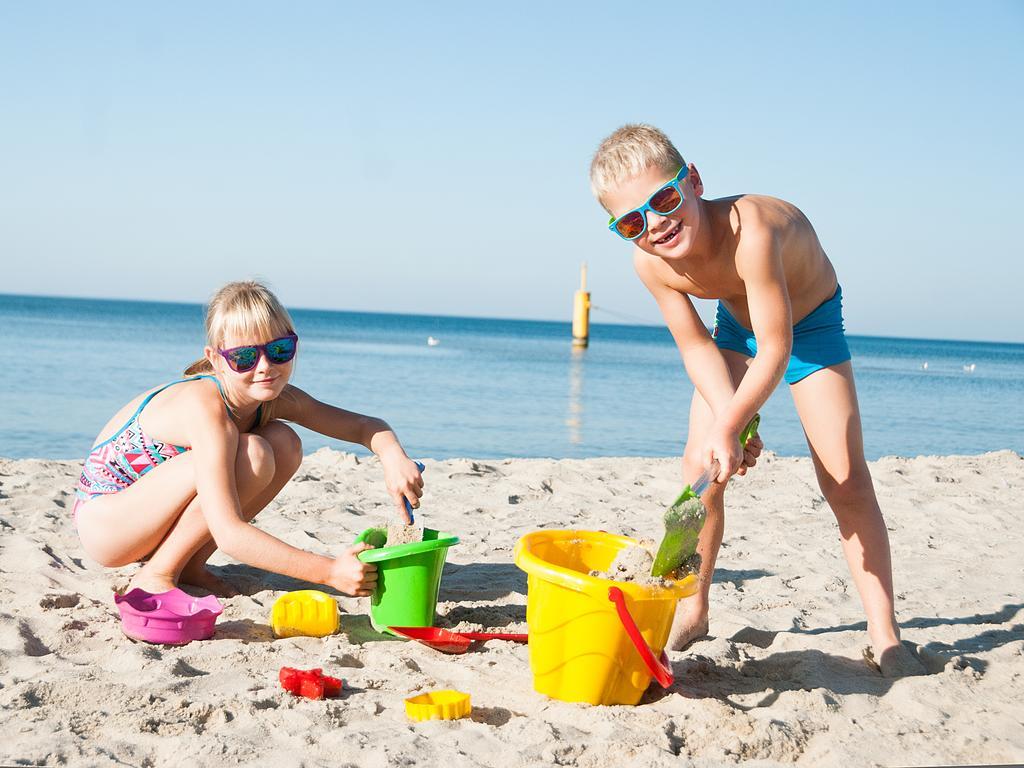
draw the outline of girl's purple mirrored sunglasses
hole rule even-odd
[[[232,370],[239,373],[246,372],[255,368],[259,361],[261,353],[273,364],[284,364],[292,360],[296,354],[298,339],[297,335],[292,333],[261,345],[246,345],[218,351]]]

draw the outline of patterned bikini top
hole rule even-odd
[[[171,382],[149,394],[142,402],[123,427],[115,432],[113,436],[93,447],[86,459],[76,490],[78,498],[87,499],[104,494],[114,493],[128,487],[142,476],[168,459],[189,450],[189,446],[180,446],[152,439],[142,430],[139,420],[141,412],[156,395],[175,384],[202,379],[213,379],[227,408],[227,401],[220,384],[214,376],[201,375]],[[261,415],[257,412],[257,425]]]

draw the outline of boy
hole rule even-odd
[[[793,205],[771,197],[745,195],[705,201],[701,177],[660,130],[646,125],[625,125],[603,141],[593,157],[590,174],[593,193],[610,215],[610,230],[635,246],[633,267],[656,300],[695,386],[683,463],[683,476],[692,480],[716,459],[720,465],[718,477],[702,498],[709,514],[697,548],[702,558],[699,594],[681,604],[669,642],[677,650],[708,633],[708,594],[724,526],[724,491],[727,478],[754,465],[762,444],[757,439],[741,447],[737,436],[783,378],[788,382],[808,442],[819,485],[839,524],[843,550],[867,616],[869,647],[864,659],[887,676],[921,671],[919,664],[901,644],[894,614],[889,542],[863,452],[861,426],[850,355],[843,331],[840,290],[834,270],[807,218]],[[714,334],[709,335],[689,297],[719,300]]]

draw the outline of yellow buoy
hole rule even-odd
[[[573,320],[572,328],[573,346],[586,347],[589,342],[589,326],[590,294],[586,289],[586,262],[581,265],[581,285],[574,295]]]

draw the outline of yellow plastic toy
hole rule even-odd
[[[278,637],[308,636],[321,637],[333,634],[338,630],[339,624],[338,607],[334,598],[318,590],[301,590],[287,593],[278,598],[273,605],[271,615],[271,624],[274,634]]]
[[[695,575],[663,586],[646,586],[634,583],[616,582],[589,576],[590,570],[607,571],[620,550],[638,541],[609,533],[574,530],[542,530],[525,535],[517,544],[514,551],[515,564],[528,573],[527,621],[529,630],[529,653],[535,691],[564,701],[597,704],[637,704],[654,676],[664,685],[672,681],[662,653],[669,634],[678,599],[694,594],[699,586]]]
[[[452,720],[467,717],[471,712],[471,704],[470,695],[454,690],[440,690],[422,694],[405,699],[405,705],[407,716],[414,721],[422,721],[434,719]]]

